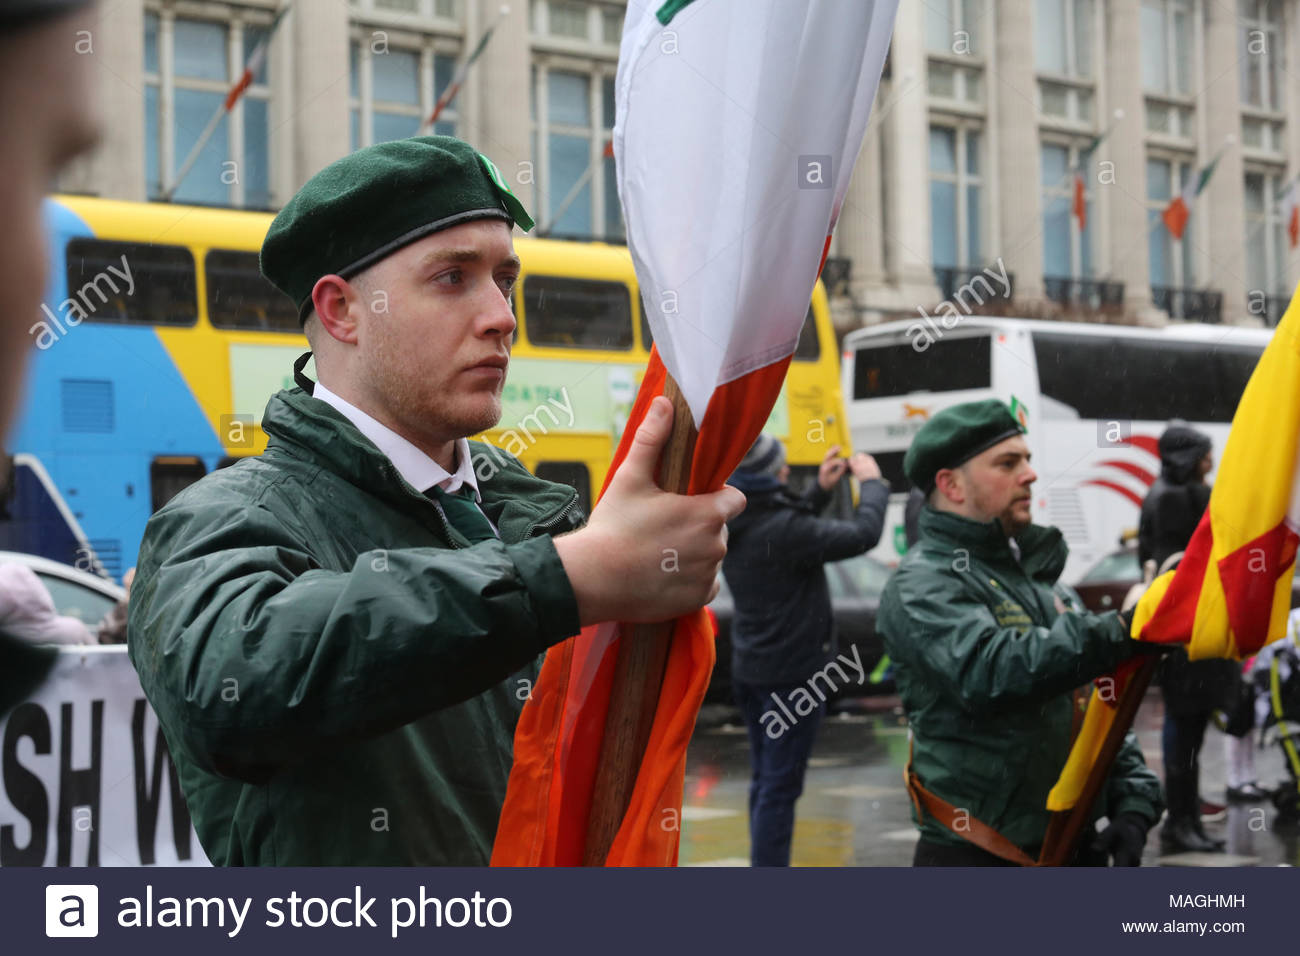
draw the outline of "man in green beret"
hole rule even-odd
[[[659,398],[637,434],[634,447],[585,527],[573,489],[534,478],[515,459],[466,439],[497,424],[515,326],[510,294],[520,269],[510,230],[533,224],[490,161],[459,139],[422,137],[361,149],[318,173],[278,214],[262,247],[262,271],[297,303],[315,359],[318,384],[294,368],[300,387],[273,395],[262,419],[270,441],[264,454],[208,476],[173,499],[146,527],[130,609],[128,649],[166,736],[201,843],[217,864],[318,865],[479,865],[488,863],[511,764],[514,727],[544,651],[595,621],[660,621],[699,608],[715,594],[726,523],[745,503],[735,488],[693,497],[666,494],[653,483],[654,468],[671,426],[671,404]],[[663,548],[681,555],[677,574],[659,571]],[[493,468],[475,470],[489,453]]]
[[[988,400],[958,405],[936,414],[916,435],[904,461],[906,476],[928,496],[919,518],[920,538],[902,560],[882,595],[877,625],[895,667],[896,680],[910,724],[914,748],[908,779],[914,817],[920,832],[913,865],[1008,865],[1038,856],[1049,817],[1045,802],[1064,765],[1071,745],[1075,689],[1150,648],[1130,638],[1128,616],[1086,613],[1072,590],[1058,583],[1068,552],[1060,530],[1031,522],[1031,487],[1036,478],[1021,424],[1002,401]],[[1138,866],[1149,830],[1164,809],[1159,784],[1130,734],[1094,810],[1094,819],[1107,816],[1106,829],[1084,845],[1075,862]]]
[[[19,404],[26,363],[34,343],[30,330],[37,319],[48,270],[43,204],[46,192],[66,165],[94,143],[99,134],[92,107],[90,58],[77,54],[77,38],[96,24],[88,0],[9,0],[0,7],[0,213],[6,226],[0,233],[0,286],[6,291],[5,306],[0,315],[0,439],[5,437]],[[52,647],[37,647],[0,631],[0,716],[28,696],[42,681],[55,662],[57,653]]]

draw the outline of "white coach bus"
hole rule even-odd
[[[1098,559],[1119,547],[1121,535],[1137,528],[1141,502],[1161,469],[1156,443],[1168,420],[1180,417],[1211,436],[1218,463],[1239,397],[1272,332],[1239,327],[1178,324],[1159,329],[992,318],[971,315],[948,331],[917,321],[894,322],[852,332],[844,341],[843,390],[853,447],[874,454],[894,488],[885,533],[873,555],[892,565],[905,550],[903,510],[910,487],[902,472],[903,457],[916,431],[935,413],[951,405],[993,397],[1018,405],[1039,478],[1035,485],[1034,521],[1061,528],[1072,552],[1062,580],[1073,582]]]

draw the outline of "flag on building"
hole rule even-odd
[[[456,97],[473,65],[481,55],[488,44],[496,27],[510,11],[509,5],[502,5],[496,18],[483,33],[478,42],[467,58],[458,66],[446,87],[440,94],[429,116],[420,127],[421,134],[431,131],[444,111]]]
[[[1175,196],[1163,212],[1161,218],[1168,229],[1175,239],[1181,240],[1195,200],[1205,188],[1214,172],[1220,157],[1216,156],[1212,161],[1200,170],[1196,176],[1190,179],[1180,194]]]
[[[1072,211],[1078,222],[1080,233],[1086,229],[1087,217],[1086,186],[1082,169],[1076,169],[1074,176],[1073,203]]]
[[[1300,532],[1300,297],[1295,297],[1252,374],[1235,413],[1207,509],[1177,569],[1159,577],[1143,596],[1134,613],[1133,634],[1143,641],[1186,644],[1190,659],[1228,658],[1243,659],[1285,635]],[[1072,808],[1114,716],[1116,703],[1135,668],[1127,665],[1114,675],[1107,693],[1095,690],[1082,730],[1048,804],[1049,811]]]
[[[691,468],[690,493],[719,489],[757,436],[777,399],[861,144],[889,43],[898,0],[811,0],[797,4],[782,0],[676,0],[628,7],[616,79],[615,156],[628,242],[656,346],[613,465],[621,463],[642,417],[670,374],[685,397],[699,431]],[[494,865],[567,865],[582,862],[621,626],[595,626],[550,651],[516,734],[514,763],[493,854]],[[677,858],[685,753],[712,670],[715,644],[706,613],[701,611],[676,623],[646,749],[626,812],[605,862],[609,865],[673,865]]]
[[[1283,220],[1286,224],[1286,230],[1289,241],[1289,246],[1292,250],[1300,246],[1300,180],[1293,180],[1284,195],[1281,212]]]
[[[216,109],[183,162],[174,179],[163,191],[163,199],[170,200],[195,163],[223,118],[232,111],[264,66],[271,41],[292,3],[285,3],[276,13],[268,30],[252,51],[240,76],[228,91],[224,100]]]

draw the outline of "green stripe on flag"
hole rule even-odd
[[[659,9],[655,15],[662,25],[667,26],[676,14],[693,2],[693,0],[667,0]]]
[[[1195,195],[1199,196],[1201,192],[1205,189],[1216,168],[1219,161],[1220,157],[1216,157],[1213,161],[1201,170],[1200,176],[1196,188]]]

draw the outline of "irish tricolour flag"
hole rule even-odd
[[[1214,172],[1220,157],[1216,156],[1211,162],[1204,167],[1189,181],[1180,194],[1174,197],[1162,214],[1162,220],[1175,239],[1181,240],[1191,213],[1195,200],[1206,187]]]
[[[896,0],[657,0],[628,4],[617,74],[614,149],[628,242],[656,347],[613,466],[620,464],[644,413],[672,376],[698,429],[690,471],[690,493],[719,489],[759,432],[777,399],[864,135],[892,31]],[[494,865],[566,865],[583,861],[620,640],[620,625],[595,627],[551,650],[516,733],[515,760],[493,855]],[[712,630],[703,611],[675,623],[646,745],[629,802],[604,862],[608,865],[670,865],[676,863],[686,747],[715,661]]]

